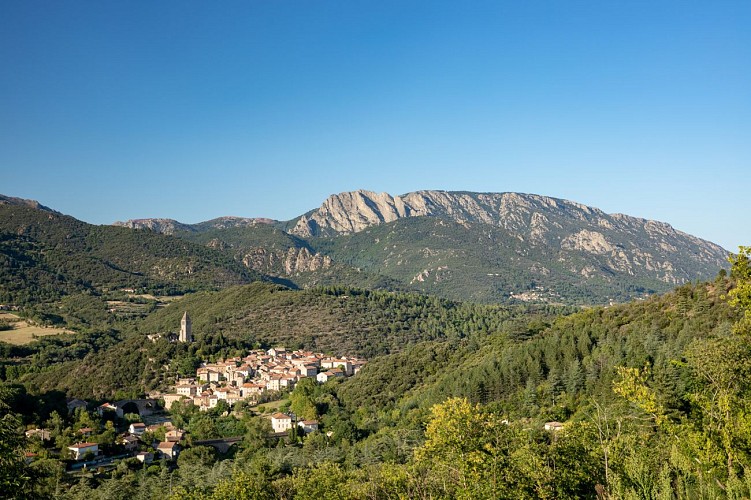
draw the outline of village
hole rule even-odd
[[[247,356],[231,358],[214,363],[204,363],[196,370],[196,378],[178,379],[173,392],[161,395],[167,409],[171,408],[174,403],[189,399],[203,411],[216,407],[219,401],[225,401],[230,407],[244,399],[251,404],[256,404],[260,395],[272,391],[292,391],[300,378],[313,377],[319,383],[324,383],[333,378],[351,376],[357,373],[364,364],[365,360],[349,357],[331,357],[323,354],[300,350],[290,351],[283,348],[272,348],[266,351],[258,350],[250,352]]]
[[[357,374],[365,363],[363,359],[352,357],[339,357],[303,350],[288,350],[282,347],[274,347],[267,350],[252,350],[245,355],[211,362],[203,361],[192,378],[177,378],[171,392],[150,393],[147,399],[132,399],[100,404],[89,414],[90,405],[86,400],[67,399],[68,418],[75,421],[74,429],[61,439],[63,432],[40,428],[28,429],[25,436],[40,443],[40,449],[49,448],[50,441],[65,443],[58,447],[60,455],[72,461],[68,470],[73,471],[87,466],[104,467],[118,459],[129,457],[147,465],[157,459],[174,460],[187,443],[212,446],[222,453],[242,436],[200,441],[190,439],[186,441],[186,431],[173,423],[169,410],[177,411],[186,405],[217,415],[230,416],[236,403],[243,402],[245,408],[256,405],[261,401],[275,401],[290,393],[301,379],[308,378],[319,384]],[[292,412],[275,411],[263,416],[270,421],[271,437],[282,438],[293,432],[304,436],[319,429],[319,421],[300,419]],[[193,342],[190,316],[186,313],[182,317],[180,333],[170,340],[180,342]],[[39,454],[30,451],[26,456],[28,462],[34,461]]]
[[[300,379],[308,377],[315,377],[318,383],[326,383],[330,378],[351,376],[357,373],[366,362],[362,359],[350,357],[332,357],[319,353],[299,350],[289,351],[282,347],[276,347],[268,350],[254,350],[244,357],[234,357],[213,363],[203,362],[196,372],[195,378],[177,379],[173,393],[159,394],[159,398],[164,400],[164,407],[169,410],[175,402],[189,399],[203,411],[215,408],[220,401],[225,401],[229,407],[242,400],[256,405],[259,396],[269,391],[291,391]],[[193,342],[192,323],[189,315],[186,311],[182,317],[180,332],[174,340],[185,343]]]

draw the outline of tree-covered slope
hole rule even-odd
[[[227,338],[291,347],[303,347],[327,352],[346,353],[371,357],[401,350],[408,345],[427,340],[461,339],[470,335],[498,331],[506,322],[536,309],[532,307],[479,306],[419,295],[336,287],[323,287],[306,290],[294,290],[272,285],[258,283],[217,292],[193,294],[145,318],[138,326],[140,333],[153,333],[174,330],[184,312],[188,311],[191,316],[195,335],[221,334]],[[553,311],[557,309],[541,307],[541,311]]]
[[[128,222],[129,227],[148,227],[226,250],[251,269],[285,278],[301,286],[340,284],[361,287],[383,286],[393,289],[419,290],[455,300],[492,303],[523,301],[575,304],[607,304],[667,291],[683,283],[713,278],[726,263],[727,251],[715,244],[677,230],[665,223],[619,214],[610,214],[575,202],[538,195],[515,193],[480,193],[437,191],[420,191],[397,196],[360,190],[330,196],[319,208],[287,222],[228,217],[191,225],[156,218]]]
[[[63,295],[83,291],[100,291],[104,289],[130,288],[165,294],[204,289],[214,289],[259,279],[260,275],[246,268],[220,252],[176,238],[145,231],[135,231],[124,228],[91,225],[67,216],[21,204],[0,203],[0,302],[21,305],[57,300]]]
[[[353,234],[311,239],[311,245],[319,252],[331,256],[332,260],[367,270],[372,270],[425,292],[451,298],[482,302],[540,301],[544,302],[590,304],[627,301],[631,299],[672,289],[677,282],[700,278],[706,279],[715,276],[720,264],[695,266],[689,259],[670,265],[674,276],[668,280],[651,266],[644,266],[621,250],[618,264],[610,252],[584,252],[579,249],[531,243],[504,228],[482,223],[461,223],[434,217],[413,217],[373,226]],[[639,241],[625,236],[619,240],[613,239],[611,244],[622,249],[634,246]]]
[[[141,320],[99,327],[118,341],[101,348],[91,344],[90,338],[101,338],[99,333],[43,340],[22,348],[6,348],[6,363],[26,365],[19,380],[38,390],[63,390],[81,396],[103,396],[122,389],[134,394],[152,389],[178,372],[188,375],[195,369],[195,362],[211,357],[235,355],[260,345],[307,349],[341,355],[358,355],[370,358],[401,351],[416,343],[427,341],[459,343],[501,332],[515,332],[526,323],[528,315],[546,317],[565,310],[544,306],[510,307],[465,304],[420,295],[328,287],[306,290],[292,290],[278,285],[255,283],[214,292],[201,292],[188,295]],[[195,342],[189,345],[147,340],[147,335],[178,331],[182,315],[187,311],[191,315]]]
[[[410,288],[392,278],[355,268],[349,265],[334,261],[329,256],[316,252],[305,239],[288,234],[274,225],[264,222],[256,222],[241,224],[220,224],[215,220],[190,226],[190,231],[174,231],[175,236],[224,252],[254,271],[288,281],[299,287],[312,287],[326,285],[345,284],[350,287],[374,289],[400,290],[404,291]]]
[[[508,328],[446,352],[441,344],[417,344],[401,352],[375,359],[365,367],[357,378],[347,381],[342,388],[342,394],[351,408],[369,408],[376,412],[393,403],[406,408],[418,406],[426,409],[448,397],[461,397],[477,403],[498,405],[512,418],[566,419],[585,405],[587,398],[612,399],[612,384],[617,375],[617,367],[626,366],[640,369],[649,366],[653,376],[650,384],[666,407],[678,412],[686,403],[684,396],[690,385],[689,374],[683,361],[690,346],[712,338],[730,336],[738,315],[725,298],[730,282],[718,278],[715,282],[683,286],[668,294],[626,304],[588,309],[544,323],[528,317],[523,323],[526,327]],[[426,351],[436,363],[425,363]]]

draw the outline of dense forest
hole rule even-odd
[[[70,358],[41,360],[44,351],[38,346],[6,347],[5,358],[27,356],[38,361],[39,373],[18,374],[19,366],[6,365],[2,397],[3,489],[19,497],[96,498],[145,498],[157,495],[180,498],[741,498],[751,494],[751,424],[748,405],[751,382],[751,273],[748,248],[732,259],[732,272],[711,282],[683,286],[665,295],[627,304],[574,311],[539,310],[530,315],[501,308],[447,302],[429,298],[330,287],[304,292],[263,285],[233,289],[196,299],[196,330],[205,329],[194,346],[137,342],[141,334],[173,325],[181,307],[166,308],[133,323],[134,331],[91,335],[89,345],[68,346]],[[26,443],[17,432],[21,425],[48,425],[64,443],[67,429],[89,424],[91,417],[80,413],[59,419],[60,392],[40,388],[43,367],[76,363],[76,349],[88,350],[84,360],[130,344],[132,353],[146,347],[148,359],[162,349],[173,370],[189,369],[197,358],[232,354],[232,350],[271,341],[272,326],[256,328],[262,335],[246,335],[248,309],[262,311],[261,316],[277,317],[283,308],[273,309],[271,295],[294,308],[317,301],[324,312],[344,308],[343,318],[356,312],[376,325],[398,323],[399,328],[373,329],[364,338],[384,336],[384,343],[360,346],[374,355],[358,376],[325,384],[301,383],[286,398],[283,408],[320,422],[321,432],[270,438],[267,420],[243,405],[230,414],[173,407],[173,417],[197,440],[228,436],[245,436],[226,456],[189,441],[179,460],[145,466],[125,458],[113,469],[72,478],[51,455],[26,466],[17,453],[32,446],[44,457],[44,446]],[[123,375],[123,388],[147,381],[136,358],[123,359],[137,369]],[[236,323],[236,328],[211,335],[207,329],[215,317],[218,323]],[[358,342],[339,333],[333,337],[356,347]],[[316,340],[301,336],[301,346]],[[249,306],[234,319],[240,304]]]
[[[94,226],[64,215],[27,206],[0,203],[0,303],[21,306],[35,306],[55,302],[64,296],[83,292],[97,294],[123,288],[164,295],[179,294],[199,290],[215,289],[260,279],[260,275],[219,251],[180,239],[147,231],[108,226]]]
[[[507,332],[513,335],[525,335],[530,321],[534,330],[543,320],[574,309],[540,305],[507,307],[466,304],[421,295],[362,290],[333,286],[300,291],[266,283],[255,283],[214,292],[194,293],[163,308],[156,309],[143,319],[120,320],[96,297],[79,296],[72,308],[58,311],[69,323],[84,327],[77,335],[45,337],[28,346],[5,346],[5,364],[0,360],[0,377],[22,382],[35,391],[62,390],[72,396],[101,398],[113,393],[134,394],[158,388],[177,374],[188,375],[200,360],[237,355],[244,349],[277,345],[334,353],[344,353],[372,358],[401,351],[411,345],[430,340],[441,341],[484,338],[492,333]],[[190,345],[146,341],[146,335],[175,331],[185,310],[191,313],[196,341]]]

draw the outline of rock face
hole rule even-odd
[[[330,196],[320,207],[300,218],[290,232],[300,237],[334,239],[342,235],[355,235],[367,229],[390,222],[418,217],[428,217],[453,222],[465,227],[486,227],[488,231],[500,231],[507,236],[505,240],[519,243],[516,254],[524,258],[536,255],[543,261],[526,269],[538,275],[552,262],[578,276],[608,280],[616,274],[638,278],[656,279],[670,285],[710,276],[725,265],[728,252],[717,245],[676,230],[668,224],[619,214],[607,214],[598,209],[570,201],[537,195],[514,193],[481,193],[430,191],[420,191],[399,196],[360,190]],[[427,282],[432,274],[424,267],[417,276],[413,275],[411,282]],[[389,258],[382,263],[387,266],[396,259]],[[486,255],[492,255],[495,251],[489,247]],[[407,254],[400,254],[401,261],[405,261]],[[456,251],[467,251],[457,246]]]
[[[147,229],[157,233],[171,235],[179,231],[193,231],[190,225],[184,224],[172,219],[158,218],[151,218],[149,219],[132,219],[124,222],[118,221],[113,223],[114,226],[126,227],[132,229]]]
[[[323,274],[331,282],[343,283],[362,272],[387,278],[392,283],[454,299],[481,301],[532,300],[554,302],[603,303],[630,299],[668,290],[676,285],[699,279],[712,279],[726,263],[727,251],[712,243],[673,229],[669,224],[618,214],[612,214],[575,202],[535,194],[419,191],[398,196],[362,190],[331,195],[316,209],[288,222],[226,216],[189,226],[170,219],[141,219],[116,224],[170,234],[228,253],[252,270],[306,284],[316,283]]]
[[[546,214],[555,213],[557,218],[581,221],[590,221],[596,226],[609,227],[611,223],[609,216],[600,210],[573,202],[537,195],[513,193],[479,193],[432,191],[419,191],[394,197],[386,193],[379,194],[363,190],[331,195],[320,207],[309,215],[300,218],[291,233],[302,237],[321,236],[355,233],[375,224],[386,223],[405,217],[434,216],[444,217],[460,223],[483,223],[501,227],[519,234],[535,234],[540,236],[550,223]]]
[[[305,272],[314,272],[329,269],[332,264],[331,258],[318,253],[312,253],[306,248],[289,248],[285,251],[270,249],[262,247],[254,247],[243,256],[242,261],[245,266],[256,271],[277,276],[295,276]]]
[[[252,226],[258,224],[274,224],[275,220],[263,218],[247,218],[230,216],[226,216],[195,224],[186,224],[172,219],[160,218],[132,219],[124,222],[118,221],[113,223],[114,226],[118,226],[127,227],[133,229],[148,229],[155,232],[170,235],[180,232],[201,232],[213,229],[227,229],[231,228]]]

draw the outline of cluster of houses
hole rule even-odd
[[[219,401],[224,401],[230,406],[241,400],[249,400],[254,403],[260,395],[267,391],[292,390],[298,381],[307,377],[315,378],[318,383],[323,383],[333,378],[355,375],[366,362],[362,359],[350,357],[330,357],[320,353],[299,350],[289,351],[283,348],[272,348],[267,351],[256,350],[243,357],[230,358],[214,363],[204,363],[197,369],[195,378],[179,379],[176,384],[174,393],[161,395],[168,410],[174,402],[189,399],[203,411],[216,407]]]
[[[169,422],[149,426],[140,422],[130,423],[127,432],[118,436],[115,443],[122,446],[127,453],[131,453],[140,461],[149,464],[156,458],[175,459],[180,450],[180,443],[186,432],[176,428]],[[85,427],[78,430],[79,441],[67,447],[71,458],[76,461],[92,459],[100,455],[99,443],[87,441],[95,433],[95,429]],[[27,438],[35,438],[45,441],[51,440],[50,431],[43,429],[32,429],[25,432]],[[144,434],[148,431],[152,433],[156,433],[162,430],[166,431],[164,441],[144,442]],[[139,448],[148,448],[152,451],[139,451]]]
[[[293,416],[283,413],[278,412],[271,415],[271,422],[272,428],[275,434],[287,434],[295,425],[301,429],[306,434],[319,430],[318,421],[316,420],[299,420],[295,423]]]

